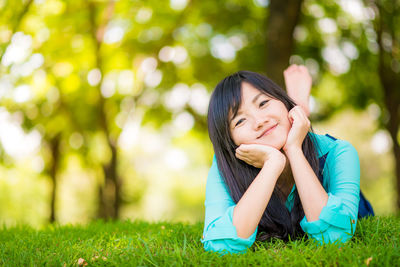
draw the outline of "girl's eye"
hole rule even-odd
[[[259,107],[261,107],[265,105],[269,100],[265,100],[261,102],[260,103]]]
[[[241,124],[244,120],[244,118],[240,119],[239,119],[235,125],[235,127]]]

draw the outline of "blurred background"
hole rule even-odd
[[[400,192],[400,130],[400,1],[363,0],[337,0],[333,1],[311,0],[146,0],[93,1],[71,0],[0,0],[0,223],[4,225],[27,224],[38,227],[51,223],[85,223],[97,218],[161,220],[194,222],[203,220],[206,177],[212,160],[213,150],[207,134],[206,116],[210,94],[217,83],[226,76],[239,70],[251,70],[265,74],[283,86],[283,70],[291,63],[306,65],[312,75],[311,120],[316,133],[331,135],[351,142],[358,151],[361,163],[361,188],[379,215],[394,214],[399,208],[398,196]]]

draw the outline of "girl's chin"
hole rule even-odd
[[[281,151],[286,143],[286,138],[288,137],[285,137],[285,139],[276,140],[276,138],[274,139],[267,138],[265,139],[259,138],[261,139],[256,139],[252,141],[243,142],[243,144],[257,144],[269,146]],[[239,143],[238,147],[240,145]]]
[[[287,140],[287,135],[283,136],[284,135],[280,132],[275,132],[274,135],[268,136],[269,137],[264,139],[260,138],[258,143],[266,145],[273,147],[278,150],[282,150]]]
[[[258,142],[261,144],[270,146],[275,148],[275,149],[279,150],[283,149],[284,146],[286,142],[286,138],[285,140],[273,140],[277,142],[264,142],[266,141],[262,142]]]
[[[283,149],[283,145],[280,145],[275,143],[259,142],[259,144],[264,145],[266,145],[274,148],[278,150],[282,150]]]

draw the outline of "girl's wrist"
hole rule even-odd
[[[264,162],[263,167],[263,168],[266,167],[269,169],[272,168],[277,168],[279,170],[283,171],[284,166],[285,167],[286,162],[286,158],[283,154],[279,157],[275,157],[277,158],[270,159]]]
[[[288,147],[284,149],[284,151],[289,160],[290,160],[291,157],[294,156],[301,154],[303,154],[302,148],[298,146],[290,146],[292,147]]]

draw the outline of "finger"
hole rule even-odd
[[[243,153],[247,151],[248,150],[245,144],[242,144],[235,150],[241,153]]]
[[[299,112],[304,118],[307,118],[305,111],[303,107],[300,107]]]
[[[296,114],[296,118],[300,121],[298,122],[302,122],[300,123],[308,126],[308,127],[310,126],[310,122],[303,109],[304,108],[298,107],[300,108],[296,108],[295,112]]]
[[[299,111],[297,111],[297,115],[298,121],[301,125],[308,125],[308,122],[305,116]]]
[[[251,153],[251,151],[249,150],[239,150],[238,149],[237,154],[243,157],[248,157]]]
[[[237,157],[238,159],[243,161],[247,163],[247,164],[251,164],[252,162],[249,158],[238,155]]]
[[[304,119],[305,116],[303,116],[304,111],[303,110],[300,106],[299,108],[298,108],[295,110],[296,114],[299,118],[300,119]]]
[[[290,111],[288,114],[288,118],[290,123],[293,124],[294,120],[292,111],[291,113]]]
[[[302,119],[306,117],[303,109],[301,106],[297,106],[294,108],[294,112],[299,119]]]
[[[246,153],[250,152],[256,148],[257,147],[253,144],[241,144],[239,148],[240,148],[240,150],[244,153]]]
[[[244,153],[240,152],[236,152],[235,155],[237,158],[242,159],[246,158],[246,155]]]
[[[302,118],[298,107],[300,106],[295,106],[295,107],[291,109],[290,113],[290,117],[291,117],[293,121],[297,121],[301,119]]]
[[[305,120],[309,120],[308,119],[307,115],[303,107],[299,106],[298,110],[297,108],[299,115],[300,113],[301,117],[305,119]]]
[[[241,150],[237,149],[235,153],[236,156],[243,156],[244,154],[245,153]]]
[[[293,107],[289,112],[289,114],[293,114],[296,113],[299,107],[299,105],[297,105]]]
[[[239,159],[242,159],[244,157],[239,153],[235,153],[235,157]]]
[[[303,118],[303,121],[304,119],[306,125],[309,127],[310,127],[311,123],[308,117],[307,116],[307,115],[303,109],[301,113],[301,114]]]
[[[251,157],[251,155],[252,155],[250,151],[247,151],[243,152],[239,152],[238,154],[242,157]]]

